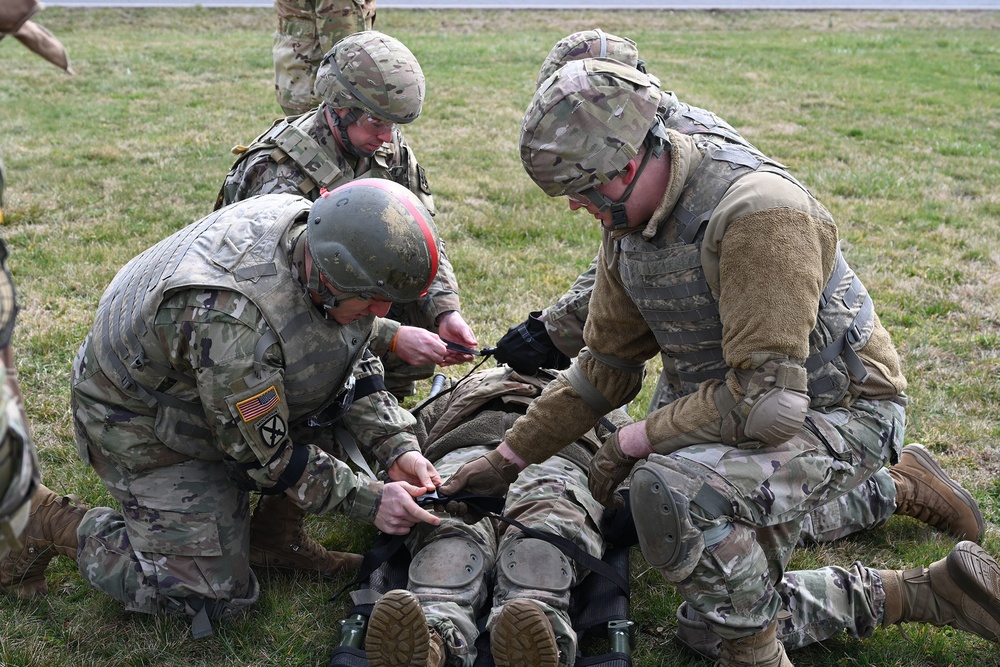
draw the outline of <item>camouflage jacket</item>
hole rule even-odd
[[[533,376],[523,376],[507,366],[499,366],[493,369],[481,370],[460,381],[449,380],[440,397],[427,399],[412,410],[417,416],[416,432],[426,458],[436,462],[450,452],[464,447],[496,446],[516,419],[524,413],[555,375],[545,371]],[[632,422],[625,410],[617,409],[608,414],[607,419],[582,435],[574,444],[562,451],[560,455],[576,463],[586,470],[593,455],[610,433]]]
[[[261,488],[291,484],[301,505],[318,512],[371,485],[317,447],[292,440],[316,414],[321,421],[338,421],[386,467],[404,452],[418,449],[411,416],[378,383],[383,367],[367,350],[375,319],[368,316],[346,326],[325,318],[310,300],[298,277],[305,244],[299,243],[310,201],[293,195],[269,195],[226,208],[186,227],[133,259],[118,274],[102,297],[90,342],[91,353],[74,370],[74,400],[100,403],[131,417],[118,424],[118,434],[96,436],[110,457],[135,469],[173,464],[188,459],[235,461]],[[153,436],[128,432],[147,428],[151,419]],[[361,515],[374,510],[370,496]]]
[[[258,137],[247,147],[238,146],[232,151],[239,156],[227,176],[218,197],[215,209],[260,194],[290,193],[302,195],[315,202],[322,188],[329,190],[359,178],[374,177],[396,181],[414,192],[431,213],[436,212],[424,169],[417,162],[414,154],[398,129],[394,131],[392,142],[382,146],[372,158],[361,158],[345,153],[339,146],[325,116],[325,104],[300,116],[278,119],[269,130]],[[460,310],[458,282],[442,241],[440,268],[426,295],[417,301],[421,310],[431,322],[447,312]],[[389,322],[379,328],[378,339],[373,345],[374,350],[387,350],[398,326]]]

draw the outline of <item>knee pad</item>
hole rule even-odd
[[[451,537],[429,543],[413,557],[408,572],[410,590],[423,601],[440,600],[463,605],[473,606],[486,591],[486,574],[491,563],[486,562],[487,558],[481,546],[470,539],[459,537]]]
[[[573,581],[573,566],[569,559],[553,545],[542,540],[531,538],[526,538],[513,541],[500,552],[497,573],[498,579],[505,579],[510,590],[522,589],[539,590],[560,594],[569,590]]]
[[[630,502],[642,553],[649,564],[658,569],[669,581],[678,582],[690,575],[699,561],[706,545],[706,536],[692,515],[692,506],[696,508],[696,515],[702,519],[714,519],[731,512],[731,503],[706,483],[702,473],[671,457],[656,456],[635,468],[630,485]],[[719,535],[713,536],[712,542],[718,542],[726,536],[724,527]]]

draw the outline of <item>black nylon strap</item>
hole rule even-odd
[[[353,399],[355,401],[363,397],[377,392],[386,390],[383,374],[375,374],[360,378],[356,382],[354,390]]]
[[[472,506],[486,518],[497,520],[517,528],[530,537],[550,543],[566,556],[585,568],[610,580],[627,596],[629,592],[629,581],[607,563],[585,552],[572,542],[560,535],[531,528],[498,513],[503,507],[505,499],[497,496],[468,495],[458,494],[447,499],[460,501]],[[374,547],[365,554],[359,570],[354,580],[342,588],[330,598],[331,603],[347,590],[366,580],[380,566],[402,547],[406,540],[406,535],[387,536],[385,542],[377,539]]]

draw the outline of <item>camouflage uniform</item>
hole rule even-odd
[[[11,343],[17,310],[15,289],[6,262],[8,255],[6,244],[0,238],[0,351],[2,355],[0,366],[0,559],[11,549],[21,546],[18,537],[26,524],[31,508],[31,499],[41,480],[37,452],[29,432],[20,389],[17,382]],[[36,0],[20,0],[0,4],[0,41],[10,33],[31,50],[72,75],[67,53],[61,42],[44,28],[30,19],[41,6]],[[3,221],[5,174],[3,161],[0,153],[0,225]]]
[[[14,369],[8,368],[6,363],[0,363],[0,559],[12,548],[20,546],[18,537],[26,524],[31,507],[30,501],[40,479],[37,453],[29,433]],[[9,352],[17,310],[14,286],[6,263],[7,245],[0,238],[0,350],[4,351],[4,362],[13,360]],[[3,217],[4,167],[0,156],[0,223]]]
[[[227,176],[216,208],[260,194],[293,193],[315,200],[322,188],[330,190],[344,183],[364,177],[384,178],[398,182],[414,192],[433,215],[433,200],[425,173],[398,129],[394,130],[392,143],[384,144],[372,158],[353,156],[340,149],[326,116],[330,113],[325,105],[296,118],[280,119],[266,132],[252,142],[248,148],[237,147],[240,156]],[[450,263],[442,251],[440,269],[426,295],[411,304],[395,304],[382,322],[372,346],[373,353],[381,357],[385,366],[387,387],[397,395],[413,393],[409,386],[415,381],[430,377],[434,370],[434,365],[410,366],[388,350],[400,324],[436,331],[438,318],[444,313],[460,310],[457,279]]]
[[[376,0],[275,0],[274,4],[278,19],[278,26],[274,37],[273,52],[276,98],[286,115],[298,115],[316,107],[321,101],[314,93],[314,83],[318,67],[324,55],[335,43],[348,34],[373,28],[376,11]]]
[[[421,525],[407,543],[415,558],[429,559],[438,573],[446,572],[450,563],[463,570],[468,563],[455,558],[455,551],[437,542],[453,539],[469,552],[468,542],[475,544],[474,554],[483,554],[482,566],[476,566],[476,579],[465,587],[430,586],[410,580],[408,589],[416,593],[429,624],[446,642],[450,666],[471,667],[476,657],[477,615],[486,606],[490,574],[496,568],[497,584],[486,626],[492,627],[504,602],[522,595],[542,604],[555,632],[563,666],[574,665],[577,641],[566,610],[566,592],[518,588],[497,566],[497,554],[510,553],[522,537],[519,530],[484,521],[471,525],[447,517],[437,529]],[[446,400],[432,401],[418,412],[417,432],[427,455],[446,479],[463,464],[491,450],[531,401],[545,379],[521,377],[503,366],[479,373],[464,383]],[[885,594],[878,571],[856,563],[849,568],[832,567],[785,573],[776,586],[781,602],[778,630],[785,647],[792,650],[846,632],[855,637],[869,637],[884,618]],[[601,533],[595,529],[602,516],[602,507],[587,490],[586,467],[597,442],[608,433],[601,428],[595,432],[548,460],[527,467],[511,487],[503,513],[525,524],[565,536],[590,555],[601,557],[604,547]],[[684,604],[678,614],[679,623],[698,626],[695,636],[713,642],[700,619]],[[564,583],[573,588],[585,574],[575,562],[561,560],[571,574]],[[619,410],[612,418],[619,427],[630,420]],[[716,647],[709,645],[700,647],[715,658]]]
[[[802,530],[802,541],[820,543],[832,541],[853,533],[883,525],[892,517],[896,508],[894,483],[886,470],[879,470],[862,484],[844,495],[815,509],[805,518]],[[598,261],[596,257],[565,294],[541,312],[540,318],[553,345],[561,352],[571,358],[576,356],[584,346],[583,334],[596,277]],[[659,104],[659,112],[664,127],[698,139],[736,143],[749,149],[752,154],[763,155],[728,123],[711,112],[679,101],[673,92],[663,90]],[[647,413],[662,408],[684,394],[675,389],[669,370],[671,362],[666,355],[660,355],[664,370],[658,378]],[[553,72],[552,66],[542,66],[539,84]],[[579,34],[565,38],[568,45],[579,43]],[[626,61],[628,52],[609,56]],[[612,36],[608,44],[615,45],[620,38]],[[560,42],[551,52],[561,54]]]
[[[309,426],[339,420],[384,466],[417,447],[412,419],[384,389],[355,395],[355,386],[381,374],[381,363],[366,351],[375,323],[371,315],[344,326],[325,318],[309,299],[298,276],[305,259],[304,229],[310,201],[291,195],[268,195],[222,210],[186,227],[133,259],[120,271],[101,299],[95,325],[73,363],[72,405],[79,455],[93,467],[122,507],[88,510],[79,528],[79,568],[84,579],[134,611],[197,617],[202,608],[209,618],[226,618],[255,601],[257,584],[249,568],[249,490],[281,493],[312,514],[339,511],[356,520],[373,521],[381,486],[359,475],[332,455],[325,431]]]
[[[412,532],[407,544],[414,557],[408,588],[420,601],[430,626],[444,639],[451,667],[472,667],[476,658],[477,618],[488,604],[489,583],[495,578],[493,597],[486,627],[492,628],[505,602],[524,596],[540,605],[552,625],[564,667],[574,664],[578,641],[569,617],[570,590],[589,573],[547,544],[525,537],[519,529],[485,520],[471,525],[450,517],[443,517],[440,527],[420,526]],[[476,374],[464,382],[444,400],[430,401],[418,414],[418,430],[425,453],[445,479],[463,464],[491,450],[541,389],[546,380],[522,377],[503,366]],[[560,455],[525,469],[509,491],[503,513],[527,526],[561,535],[595,558],[602,558],[605,544],[598,529],[604,509],[587,491],[587,464],[606,431],[602,426],[599,434],[591,431]],[[526,561],[536,549],[550,558],[534,560],[533,578],[518,570],[518,557]],[[442,576],[432,582],[420,575],[424,565]],[[620,426],[630,421],[623,411],[616,411],[611,420]],[[551,570],[538,566],[539,561],[550,564]]]
[[[655,125],[659,88],[634,69],[590,59],[567,64],[538,90],[522,125],[521,156],[527,172],[548,195],[588,192],[623,169],[619,163],[600,173],[558,151],[582,145],[580,154],[611,155],[624,162],[637,155],[636,144],[622,143],[618,152],[590,148],[612,107],[624,138],[631,131],[640,141],[651,133],[669,153],[670,172],[655,213],[644,225],[604,232],[585,332],[588,346],[505,437],[509,447],[528,462],[542,461],[591,425],[604,404],[621,405],[637,394],[645,361],[660,353],[666,356],[664,373],[676,395],[664,406],[651,411],[643,426],[655,453],[632,470],[632,503],[644,555],[721,637],[736,639],[760,633],[774,621],[782,604],[777,588],[807,513],[869,482],[877,471],[897,458],[903,440],[905,379],[889,336],[874,313],[870,297],[839,252],[836,228],[828,212],[779,164],[746,147],[715,137],[692,137]],[[752,437],[744,431],[746,415],[740,408],[761,399],[771,381],[781,395],[803,401],[797,433]],[[549,130],[562,133],[557,149],[550,144]],[[586,96],[595,93],[582,108],[574,95]],[[655,154],[655,140],[644,155]]]

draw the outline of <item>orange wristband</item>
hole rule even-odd
[[[393,353],[395,352],[396,348],[397,339],[399,334],[399,330],[398,329],[392,340],[388,349],[388,352]]]

